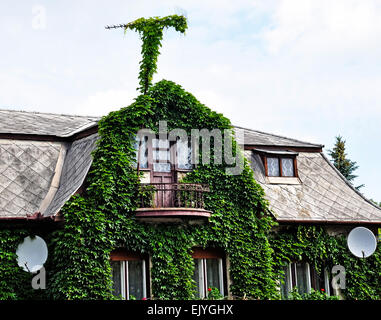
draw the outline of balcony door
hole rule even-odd
[[[174,187],[170,184],[177,182],[175,180],[175,171],[173,167],[174,160],[173,148],[170,141],[166,140],[152,139],[152,160],[151,183],[156,184],[160,184],[156,186],[157,190],[155,201],[155,207],[171,207],[173,202],[172,187]]]

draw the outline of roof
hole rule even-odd
[[[40,205],[45,198],[51,186],[60,152],[62,147],[60,143],[10,140],[0,139],[0,217],[18,217],[33,213],[39,210]]]
[[[65,161],[63,166],[60,183],[56,193],[55,194],[46,210],[42,214],[45,216],[50,216],[55,215],[76,191],[80,188],[83,183],[90,168],[92,161],[91,152],[95,149],[98,138],[98,134],[94,134],[87,137],[73,142],[67,152]]]
[[[86,176],[92,161],[91,154],[99,135],[94,134],[71,142],[71,136],[97,126],[99,118],[94,117],[8,110],[0,110],[0,159],[0,218],[22,218],[39,212],[43,215],[47,216],[56,214],[70,197],[80,188]],[[39,139],[43,136],[49,136],[49,139]]]
[[[288,184],[287,179],[282,182],[271,183],[269,179],[265,177],[264,167],[261,157],[256,153],[252,151],[246,151],[245,154],[250,161],[253,169],[255,178],[264,189],[271,210],[279,222],[293,222],[350,223],[381,223],[381,208],[369,201],[350,184],[321,152],[300,152],[298,156],[298,169],[299,183]]]
[[[98,117],[72,115],[54,114],[50,113],[30,112],[0,109],[0,133],[13,134],[45,135],[60,137],[68,137],[86,129],[96,126],[99,119]]]
[[[234,126],[238,139],[237,139],[240,144],[248,145],[263,146],[289,147],[310,148],[320,148],[320,149],[324,147],[324,145],[306,142],[286,137],[269,133],[266,133],[261,131],[244,128],[238,126]],[[244,138],[243,142],[241,137]]]
[[[44,216],[55,216],[72,195],[77,192],[84,182],[92,163],[92,152],[96,147],[96,142],[100,137],[89,128],[96,127],[99,118],[79,116],[5,110],[0,110],[0,133],[6,134],[0,137],[0,218],[20,218],[40,212]],[[319,150],[323,146],[254,130],[235,127],[245,137],[245,145],[254,146],[262,152],[272,153],[271,147],[278,146],[278,152],[292,153],[298,156],[298,166],[299,180],[298,184],[270,183],[265,176],[261,157],[253,151],[246,150],[246,155],[251,161],[256,180],[261,184],[270,203],[270,208],[279,222],[358,222],[381,223],[381,208],[375,205],[354,189]],[[38,136],[52,136],[48,141],[38,141]],[[291,147],[297,148],[296,152],[290,152]],[[23,135],[30,135],[26,141]],[[80,136],[72,136],[83,131]],[[311,148],[315,152],[308,152]]]

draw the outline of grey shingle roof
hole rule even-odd
[[[59,188],[47,209],[43,214],[45,216],[55,215],[65,203],[80,187],[84,181],[92,162],[91,152],[95,149],[98,137],[97,133],[87,137],[73,142],[67,152],[61,176]]]
[[[62,144],[49,142],[23,141],[0,139],[0,217],[17,217],[35,213],[46,196],[50,188],[56,167]]]
[[[67,137],[85,129],[96,125],[99,118],[95,117],[82,116],[66,115],[46,113],[30,112],[0,109],[0,133],[17,134],[49,135],[60,137]]]
[[[96,148],[97,134],[73,141],[57,142],[4,139],[0,139],[0,217],[22,217],[40,211],[46,216],[55,215],[65,203],[80,187],[85,179],[92,162],[91,152]],[[247,157],[251,160],[256,180],[261,184],[264,189],[272,211],[279,221],[354,222],[374,222],[381,223],[381,209],[370,202],[354,189],[349,184],[323,155],[317,152],[298,151],[298,170],[301,184],[271,184],[264,175],[264,170],[261,158],[250,151],[246,151]],[[44,135],[60,137],[69,137],[76,133],[96,125],[99,118],[35,113],[5,110],[0,110],[0,133]],[[258,131],[235,127],[244,134],[246,145],[264,146],[322,148],[323,146]]]
[[[381,209],[372,203],[350,185],[323,154],[318,152],[308,153],[304,152],[299,154],[297,159],[298,163],[298,172],[301,184],[273,184],[265,177],[263,164],[260,156],[251,151],[245,151],[246,156],[251,162],[255,177],[265,191],[266,197],[269,201],[271,210],[274,214],[278,221],[294,221],[323,222],[327,223],[332,222],[346,222],[381,223]]]
[[[316,148],[320,148],[324,147],[323,145],[306,142],[278,135],[263,132],[255,130],[243,128],[238,126],[234,126],[235,130],[239,138],[243,136],[244,140],[238,139],[239,144],[262,146],[299,147]]]
[[[60,208],[64,203],[81,185],[86,175],[91,163],[90,151],[94,149],[95,135],[71,143],[59,141],[54,142],[10,139],[0,139],[0,218],[6,218],[25,217],[36,212],[51,213]],[[77,133],[97,125],[99,118],[93,117],[7,110],[0,109],[0,134],[17,134],[26,135],[49,136],[61,138],[70,137]]]

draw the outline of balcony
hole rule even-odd
[[[202,220],[206,220],[210,217],[211,212],[204,209],[204,194],[209,192],[209,187],[204,184],[174,183],[152,183],[148,184],[140,184],[140,192],[139,207],[136,211],[136,217],[147,222],[174,222],[186,220],[190,222],[202,222]]]

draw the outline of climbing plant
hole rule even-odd
[[[278,270],[277,278],[282,279],[284,276],[282,267],[286,264],[292,261],[304,261],[310,263],[319,274],[326,268],[329,273],[334,265],[340,265],[345,268],[346,276],[346,289],[341,291],[346,299],[380,299],[381,295],[379,271],[381,266],[381,250],[380,245],[371,257],[364,259],[360,259],[353,256],[347,248],[346,237],[346,233],[334,236],[329,234],[326,229],[320,226],[289,226],[279,230],[270,237],[270,242],[274,252],[273,256],[275,265],[275,270]],[[294,293],[294,298],[298,299],[303,297]],[[323,295],[314,294],[313,297],[316,298]]]
[[[130,29],[138,32],[143,42],[141,51],[142,59],[140,62],[139,83],[140,85],[139,89],[141,93],[146,94],[149,87],[152,83],[153,74],[157,72],[157,61],[160,53],[159,50],[163,36],[163,30],[172,26],[178,32],[184,33],[187,28],[187,22],[185,16],[174,15],[159,18],[161,17],[141,18],[129,23],[124,26],[125,32]]]
[[[142,128],[149,128],[157,133],[159,120],[167,120],[168,130],[179,128],[186,130],[189,134],[192,129],[228,129],[232,127],[229,120],[200,103],[194,96],[175,83],[163,80],[152,86],[152,78],[157,69],[156,65],[164,29],[170,27],[184,33],[187,27],[186,19],[178,15],[162,18],[139,19],[125,26],[125,30],[131,29],[139,32],[143,41],[139,78],[140,94],[131,105],[109,114],[99,121],[97,149],[93,152],[93,162],[81,194],[74,195],[61,210],[65,221],[61,228],[44,235],[49,244],[49,257],[46,267],[48,274],[46,292],[31,291],[30,276],[17,265],[15,253],[17,246],[25,236],[38,231],[4,226],[0,231],[0,299],[20,299],[44,297],[55,299],[113,299],[110,259],[110,251],[121,247],[150,255],[152,264],[151,273],[153,297],[157,299],[194,299],[195,287],[193,276],[195,267],[191,254],[194,246],[222,248],[227,254],[230,262],[229,272],[231,280],[230,290],[235,298],[273,299],[281,298],[276,284],[283,277],[282,268],[287,262],[305,260],[319,270],[338,264],[344,265],[347,273],[347,287],[345,294],[348,299],[381,299],[379,270],[381,266],[381,248],[371,257],[365,260],[355,259],[347,250],[344,236],[330,236],[323,227],[290,226],[275,230],[276,223],[269,212],[263,189],[254,179],[249,163],[243,158],[242,172],[238,175],[230,175],[226,173],[227,164],[200,164],[184,178],[183,182],[208,184],[211,192],[205,196],[205,207],[212,212],[209,222],[202,225],[178,224],[146,224],[137,220],[135,214],[138,205],[140,176],[134,165],[136,161],[134,143],[137,131]],[[308,298],[315,299],[327,299],[321,292],[313,292]],[[306,298],[294,293],[295,299]]]
[[[23,226],[18,227],[9,223],[8,225],[2,225],[0,231],[0,300],[14,300],[37,299],[42,299],[46,298],[45,291],[43,290],[33,290],[31,284],[33,274],[26,272],[20,267],[18,265],[16,252],[18,245],[22,242],[25,237],[34,235],[36,231],[27,227]]]
[[[267,299],[277,297],[276,283],[272,266],[272,250],[266,237],[274,222],[269,215],[263,191],[253,178],[253,173],[248,163],[244,161],[242,174],[234,176],[226,173],[227,164],[213,165],[200,165],[187,175],[183,182],[208,183],[211,191],[205,198],[206,209],[213,212],[209,222],[203,225],[173,224],[150,225],[135,220],[135,211],[137,207],[139,177],[134,167],[135,159],[134,138],[138,128],[145,127],[157,132],[159,120],[167,120],[168,129],[181,128],[188,132],[192,129],[230,129],[231,125],[228,119],[206,107],[175,83],[163,80],[151,87],[146,94],[139,96],[131,106],[109,114],[99,122],[99,140],[94,155],[93,164],[87,179],[86,191],[83,195],[73,197],[62,210],[66,220],[64,229],[56,232],[53,240],[55,269],[52,273],[51,295],[56,298],[110,298],[111,284],[109,261],[109,251],[119,247],[150,254],[152,261],[151,275],[153,297],[160,299],[190,299],[194,297],[195,283],[193,279],[194,267],[191,251],[194,246],[223,248],[230,257],[230,275],[233,283],[230,289],[236,297],[246,296]]]

